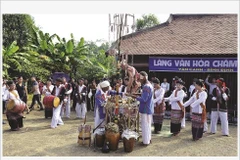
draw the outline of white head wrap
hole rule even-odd
[[[100,83],[100,87],[103,88],[110,86],[110,83],[106,80]]]

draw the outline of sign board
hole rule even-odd
[[[228,58],[203,58],[197,57],[193,58],[183,57],[149,57],[149,71],[173,72],[237,72],[237,67],[238,63],[237,61],[237,57]]]

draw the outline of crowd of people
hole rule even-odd
[[[185,122],[186,112],[188,108],[191,116],[192,126],[192,137],[195,142],[201,138],[204,132],[208,132],[207,115],[211,119],[210,126],[210,133],[215,134],[217,130],[217,126],[218,118],[220,117],[222,133],[223,137],[229,135],[227,111],[227,103],[230,97],[230,91],[223,78],[212,78],[212,82],[209,82],[209,76],[204,80],[197,78],[193,78],[193,82],[187,90],[184,80],[176,76],[172,80],[171,84],[164,77],[162,84],[157,77],[152,77],[150,82],[147,72],[141,71],[138,76],[138,81],[141,83],[138,94],[130,93],[128,91],[130,77],[116,78],[113,82],[105,78],[98,82],[94,79],[89,85],[86,79],[80,78],[76,83],[74,79],[67,81],[66,77],[58,78],[55,81],[48,79],[45,84],[35,77],[31,77],[32,86],[29,92],[33,94],[31,106],[26,105],[25,113],[29,114],[34,108],[36,101],[40,111],[44,110],[44,105],[42,101],[43,97],[51,95],[59,97],[60,102],[58,107],[53,107],[52,112],[51,128],[56,128],[60,125],[64,125],[62,117],[70,119],[71,111],[76,111],[76,119],[84,119],[87,112],[94,111],[95,127],[106,124],[104,123],[106,114],[104,108],[108,97],[118,94],[121,96],[128,96],[134,98],[140,102],[139,108],[142,136],[143,141],[141,145],[148,146],[151,142],[151,135],[161,133],[166,109],[171,112],[170,132],[175,136],[179,135],[180,131],[185,127]],[[6,114],[9,125],[13,131],[19,130],[23,125],[24,112],[18,113],[13,113],[6,108],[6,104],[12,99],[17,99],[27,104],[28,96],[28,89],[21,75],[16,79],[7,81],[3,79],[2,89],[3,109],[3,113]],[[153,134],[151,130],[152,123],[154,127]],[[205,89],[208,85],[209,90]]]

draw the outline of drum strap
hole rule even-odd
[[[11,91],[12,94],[17,98],[18,98],[18,95],[13,91]]]
[[[93,128],[93,133],[94,133],[96,129],[100,127],[101,125],[105,120],[105,118],[94,130]]]

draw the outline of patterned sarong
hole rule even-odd
[[[176,124],[177,124],[181,123],[182,117],[182,111],[180,110],[171,110],[171,123]]]
[[[202,138],[203,134],[203,130],[204,124],[202,121],[202,114],[194,113],[192,113],[192,134],[193,140],[198,140],[196,139]]]
[[[202,114],[192,113],[192,127],[197,128],[203,128],[204,124],[203,122],[202,124]]]
[[[162,124],[164,116],[165,113],[161,113],[159,114],[153,114],[153,122],[156,123]]]

